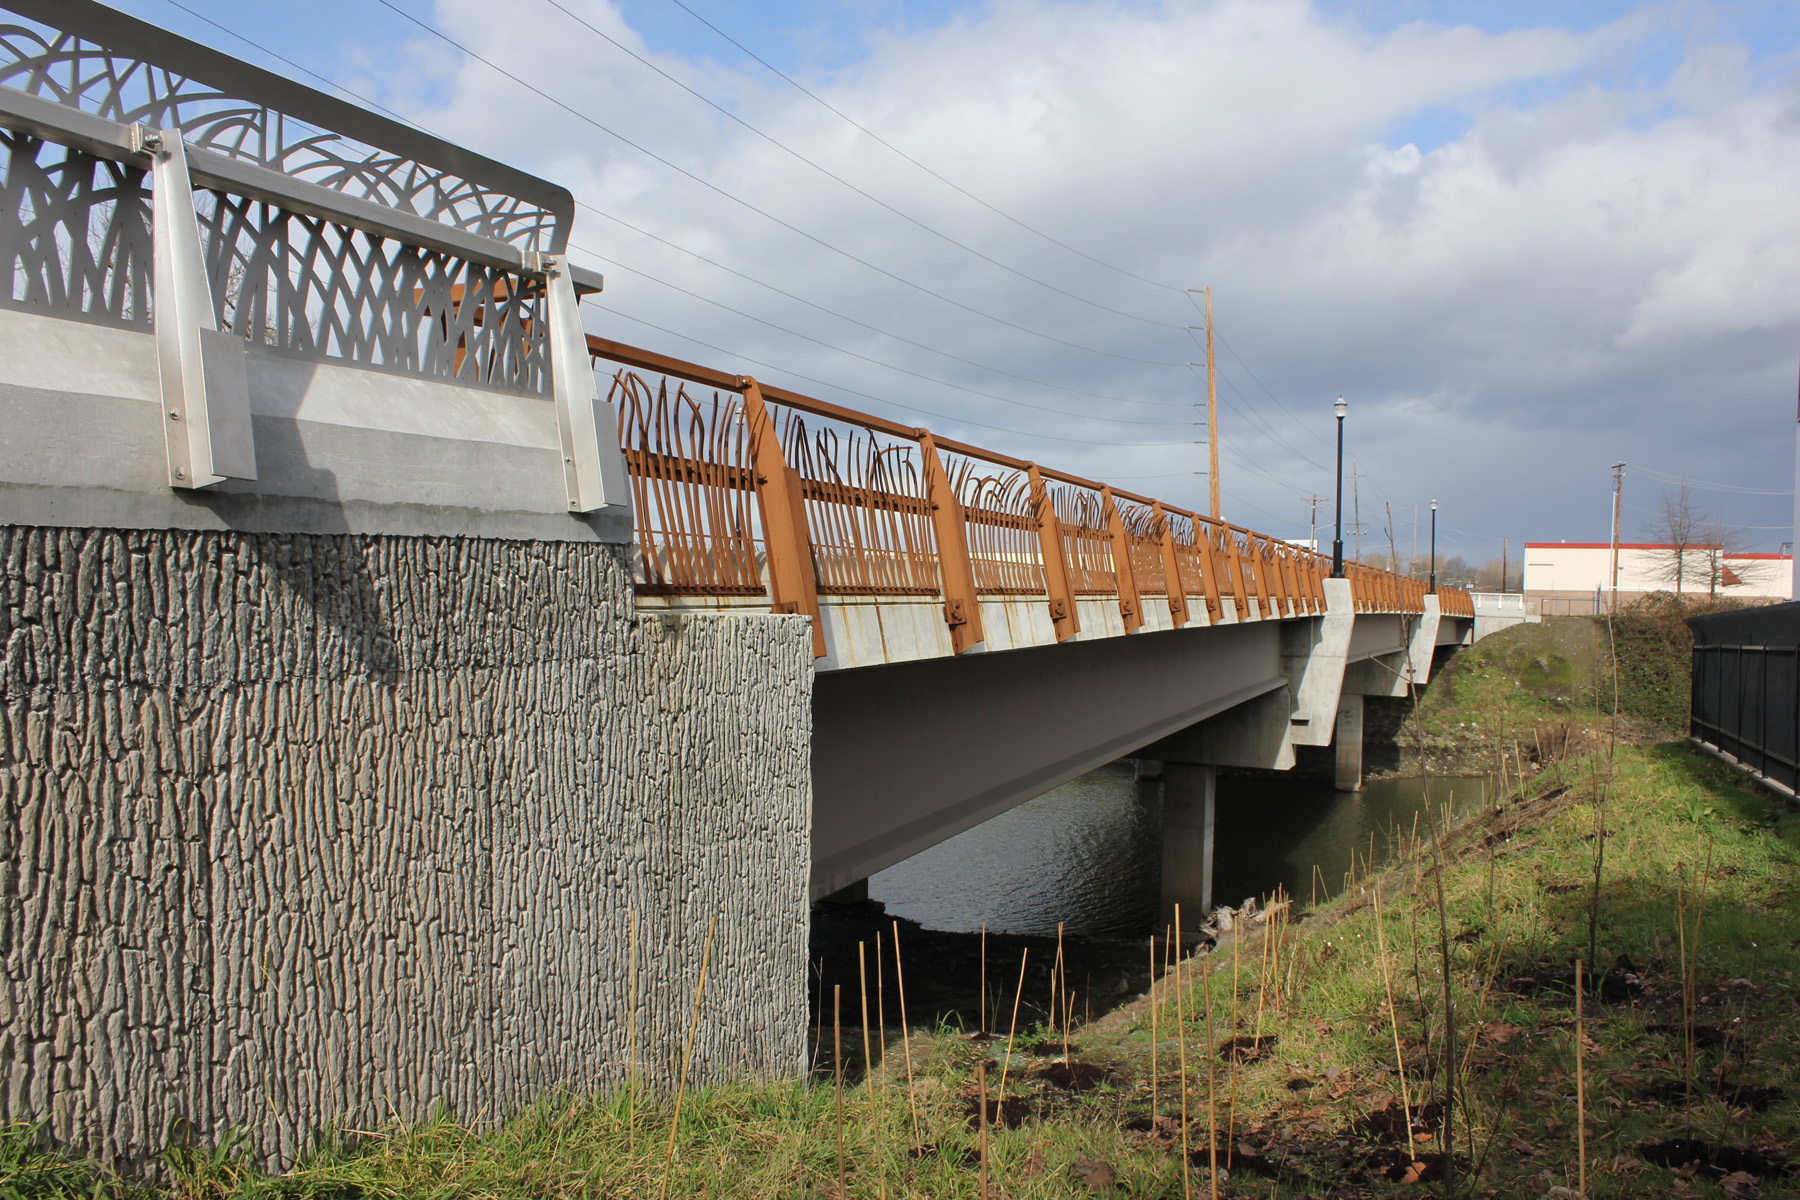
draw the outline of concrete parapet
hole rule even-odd
[[[0,434],[0,509],[11,524],[89,528],[200,529],[319,534],[352,533],[495,537],[631,543],[631,512],[621,505],[582,515],[568,511],[554,404],[541,396],[474,388],[354,365],[297,358],[247,343],[245,358],[258,478],[234,479],[197,491],[169,487],[155,343],[150,333],[0,308],[0,401],[8,415]]]
[[[52,1137],[130,1163],[154,1155],[177,1116],[207,1140],[234,1126],[275,1166],[290,1161],[323,1125],[422,1120],[441,1102],[467,1122],[489,1122],[556,1085],[585,1088],[625,1078],[631,929],[637,924],[638,1036],[646,1079],[667,1080],[676,1065],[709,924],[717,924],[695,1073],[798,1072],[804,1064],[812,653],[806,620],[794,617],[633,617],[624,549],[599,543],[0,526],[0,787],[10,814],[0,854],[0,968],[8,998],[0,1122],[48,1120]]]

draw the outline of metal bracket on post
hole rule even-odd
[[[1069,580],[1059,519],[1039,469],[1035,464],[1029,464],[1027,470],[1028,481],[1034,513],[1038,526],[1040,553],[1046,588],[1046,599],[1056,638],[1060,642],[1076,635],[1079,631],[1079,614]]]
[[[951,633],[953,653],[960,654],[979,647],[984,640],[978,590],[968,546],[965,514],[939,456],[934,437],[921,428],[917,433],[938,555],[945,619]]]
[[[1102,486],[1101,491],[1103,513],[1106,521],[1114,566],[1115,583],[1123,626],[1126,633],[1134,632],[1143,627],[1142,603],[1131,562],[1128,535],[1109,486]]]
[[[786,464],[776,429],[756,380],[746,377],[738,380],[750,442],[752,466],[768,564],[772,612],[810,616],[814,659],[827,655],[813,562],[811,541],[798,472]]]
[[[1173,625],[1178,628],[1185,626],[1189,619],[1185,585],[1181,578],[1179,560],[1175,546],[1175,534],[1165,510],[1160,502],[1155,502],[1152,506],[1156,527],[1160,531],[1162,559],[1166,581],[1167,600]]]
[[[132,148],[151,160],[153,224],[153,312],[163,425],[170,486],[185,489],[203,488],[230,478],[255,480],[257,473],[252,420],[249,406],[244,339],[240,333],[219,330],[203,255],[185,149],[179,129],[153,130],[138,124],[132,127]]]
[[[537,254],[532,266],[544,274],[549,360],[569,510],[581,514],[611,507],[629,511],[629,479],[616,433],[617,420],[611,404],[600,395],[581,320],[573,273],[565,255]]]

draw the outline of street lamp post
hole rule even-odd
[[[1430,502],[1431,519],[1430,554],[1430,572],[1429,593],[1435,594],[1436,588],[1435,537],[1437,502],[1434,497]]]
[[[1344,420],[1347,413],[1347,403],[1341,395],[1333,405],[1337,423],[1336,501],[1334,511],[1334,541],[1332,578],[1343,578],[1343,547],[1341,533],[1343,442],[1344,432]]]

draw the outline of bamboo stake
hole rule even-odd
[[[914,1085],[913,1064],[910,1052],[910,1027],[907,1014],[898,925],[896,920],[892,927],[893,939],[896,961],[896,982],[901,1011],[904,1055],[914,1148],[920,1148],[919,1124],[916,1090]]]
[[[1152,1068],[1151,1072],[1152,1130],[1159,1113],[1158,1068],[1158,1044],[1159,1040],[1158,1019],[1158,1007],[1156,965],[1156,940],[1153,933],[1149,940],[1150,960],[1150,1008],[1152,1041],[1151,1048]]]
[[[1064,989],[1063,974],[1065,970],[1063,938],[1064,925],[1059,921],[1058,928],[1056,956],[1051,975],[1050,1016],[1052,1031],[1056,1030],[1059,999]],[[1064,1026],[1063,1037],[1066,1060],[1067,1030]]]
[[[1064,925],[1059,921],[1058,929],[1057,970],[1052,996],[1053,1013],[1059,989],[1062,996],[1064,1005],[1063,1012],[1062,1036],[1065,1064],[1069,1061],[1068,1041],[1069,1035],[1069,1015],[1067,989],[1067,964],[1064,956],[1063,939]]]
[[[1578,1108],[1578,1193],[1585,1200],[1586,1188],[1585,1093],[1583,1051],[1583,994],[1582,961],[1578,956],[1575,960],[1575,1062]]]
[[[1683,1001],[1684,1063],[1684,1098],[1690,1104],[1692,1099],[1692,1020],[1687,952],[1684,886],[1684,864],[1678,864],[1677,891],[1677,916]]]
[[[716,914],[709,919],[708,932],[701,965],[680,1076],[659,1196],[663,1200],[667,1198],[682,1108],[707,977],[716,923]]]
[[[1381,965],[1390,1016],[1390,1023],[1396,1054],[1403,1105],[1403,1114],[1406,1121],[1409,1160],[1417,1158],[1413,1134],[1413,1125],[1400,1036],[1398,1031],[1397,1012],[1385,942],[1384,926],[1380,908],[1380,887],[1374,890],[1374,911]]]
[[[861,1006],[861,1025],[865,1056],[865,1091],[873,1091],[874,1071],[868,1013],[866,978],[866,943],[859,942],[858,947],[859,973],[859,994]]]
[[[1183,976],[1182,958],[1178,952],[1175,960],[1176,977],[1178,1037],[1182,1126],[1183,1200],[1192,1200],[1189,1119],[1188,1076],[1186,1044],[1185,991]],[[1178,902],[1175,906],[1175,936],[1178,944],[1181,936],[1181,910]]]
[[[1208,1110],[1210,1195],[1212,1200],[1218,1200],[1218,1173],[1216,1127],[1216,1044],[1212,1017],[1213,1009],[1210,987],[1211,970],[1203,964],[1200,969],[1203,989],[1207,1051],[1205,1055],[1208,1073]]]
[[[843,1131],[843,1082],[841,1044],[841,985],[833,984],[834,1071],[836,1144],[839,1200],[843,1200],[847,1195],[847,1186]]]
[[[881,1032],[880,1043],[883,1047],[882,1063],[885,1064],[885,1031],[884,964],[881,948],[881,932],[877,929],[875,945],[875,959],[877,986],[877,1027]],[[885,1091],[885,1074],[879,1085]]]
[[[999,1102],[1003,1105],[1006,1092],[1006,1082],[1009,1070],[1022,994],[1028,956],[1028,946],[1022,950],[1018,985],[1013,1009],[999,1094]]]
[[[978,1101],[979,1107],[979,1163],[981,1200],[988,1200],[990,1194],[988,1182],[988,1112],[986,1078],[986,1062],[984,1058],[977,1066]]]
[[[1227,1146],[1235,1147],[1235,1105],[1237,1092],[1238,1034],[1238,995],[1240,988],[1241,941],[1244,932],[1242,928],[1234,929],[1233,940],[1233,967],[1231,1013],[1228,1037],[1231,1043],[1229,1070],[1230,1087],[1229,1094]]]

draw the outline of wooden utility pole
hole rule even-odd
[[[1609,598],[1609,611],[1616,613],[1616,599],[1618,575],[1620,532],[1622,509],[1622,481],[1626,463],[1622,461],[1613,465],[1615,492],[1613,511],[1611,549],[1611,594]]]
[[[1317,552],[1319,548],[1317,537],[1317,506],[1331,498],[1321,496],[1309,495],[1302,498],[1309,507],[1309,549]]]
[[[1209,285],[1205,290],[1206,346],[1208,398],[1208,432],[1210,516],[1217,521],[1221,515],[1216,377],[1211,292]]]

